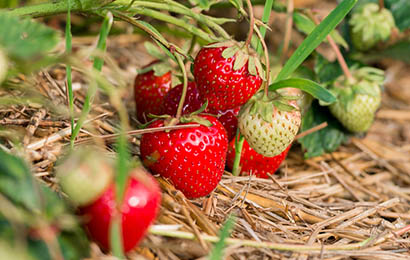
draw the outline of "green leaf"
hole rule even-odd
[[[21,19],[18,17],[14,16],[0,10],[0,46],[12,57],[19,59],[26,60],[36,56],[44,54],[54,48],[59,41],[59,35],[56,31],[44,25],[29,19]]]
[[[396,25],[401,31],[403,31],[410,28],[410,1],[408,0],[385,0],[385,4],[388,9],[392,12]]]
[[[0,149],[0,193],[4,195],[14,203],[19,204],[29,209],[34,210],[40,210],[41,206],[40,200],[38,192],[38,187],[35,186],[34,180],[31,173],[29,169],[23,160],[15,156],[9,154]]]
[[[296,27],[301,31],[306,34],[310,34],[314,29],[316,25],[315,24],[310,18],[305,15],[298,12],[293,13],[293,17]],[[348,48],[348,44],[344,39],[339,33],[337,30],[333,30],[330,34],[334,41],[340,45],[347,49]],[[326,38],[325,40],[323,41],[328,42]]]
[[[281,88],[286,88],[288,87],[297,88],[303,91],[308,93],[314,97],[318,99],[327,103],[332,103],[336,101],[336,97],[329,91],[320,85],[313,81],[307,79],[297,78],[292,78],[290,79],[282,80],[274,83],[269,86],[269,91],[274,91]]]
[[[231,214],[222,228],[219,236],[219,240],[215,245],[209,257],[209,260],[219,260],[224,259],[224,255],[225,241],[230,235],[235,224],[236,220],[236,218],[232,215]]]
[[[168,63],[162,62],[161,63],[157,63],[153,65],[154,75],[158,77],[161,76],[170,71],[171,68],[170,67]]]
[[[309,158],[319,156],[325,153],[332,152],[336,150],[342,143],[348,140],[349,135],[344,129],[337,119],[332,116],[327,107],[319,106],[315,101],[302,119],[301,132],[302,132],[312,128],[324,122],[327,122],[328,126],[320,130],[310,134],[302,138],[298,139],[298,141],[302,146],[304,153],[305,158]]]
[[[159,41],[158,42],[155,38],[154,40],[159,47],[165,52],[165,54],[175,62],[177,63],[176,57],[175,57],[173,53],[170,52],[166,46]]]
[[[355,59],[356,58],[367,63],[369,62],[373,62],[379,60],[383,58],[389,58],[403,61],[409,64],[410,64],[410,40],[405,40],[395,44],[384,50],[379,51],[370,53],[363,54],[359,53],[355,55]]]
[[[97,49],[104,53],[106,49],[106,42],[109,32],[110,32],[113,21],[113,16],[111,12],[108,12],[105,17],[102,25],[100,30],[99,37],[97,45]],[[101,71],[104,61],[101,57],[95,57],[93,66],[96,70]]]
[[[277,76],[276,81],[279,81],[285,79],[291,75],[297,68],[314,50],[326,37],[343,19],[352,8],[356,4],[357,0],[344,0],[314,29],[296,50],[286,63],[283,68]]]
[[[164,58],[164,57],[163,53],[159,50],[157,46],[152,43],[148,41],[147,40],[144,44],[144,46],[149,54],[153,57],[157,58],[155,59],[160,59]]]

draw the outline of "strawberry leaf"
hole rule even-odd
[[[328,126],[320,130],[310,134],[297,140],[302,145],[302,149],[304,153],[305,158],[309,158],[319,156],[323,154],[335,151],[342,143],[347,141],[350,136],[348,132],[344,129],[337,119],[332,116],[327,107],[323,107],[318,104],[318,102],[314,102],[303,118],[302,117],[301,132],[302,132],[312,128],[324,122],[327,122]]]
[[[160,60],[164,58],[164,54],[159,50],[157,46],[148,41],[147,40],[144,44],[145,47],[148,53],[153,57]]]
[[[274,83],[269,86],[269,91],[274,91],[278,89],[290,87],[295,88],[297,88],[308,93],[314,97],[326,103],[330,104],[336,101],[336,97],[329,91],[315,82],[307,79],[297,78],[292,78],[290,79],[282,80]]]

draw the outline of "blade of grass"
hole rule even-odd
[[[220,233],[219,240],[215,245],[209,257],[209,260],[217,260],[224,259],[224,249],[226,245],[226,244],[225,240],[229,237],[235,224],[236,218],[232,215],[231,214],[222,228]]]
[[[314,50],[326,37],[330,32],[334,30],[336,26],[340,23],[350,10],[351,10],[358,0],[344,0],[317,26],[315,28],[301,44],[296,50],[286,63],[274,81],[279,81],[285,79],[292,74],[295,70]]]
[[[274,83],[269,86],[269,91],[274,91],[281,88],[286,88],[288,87],[297,88],[308,93],[314,97],[320,100],[330,104],[336,101],[336,97],[329,91],[317,83],[313,81],[307,79],[297,78],[292,78],[290,79],[282,80]]]
[[[110,240],[110,246],[113,254],[116,258],[117,259],[125,259],[125,257],[123,251],[122,231],[121,218],[121,216],[117,214],[112,218],[111,223],[109,236]]]
[[[275,0],[267,0],[265,3],[262,19],[263,24],[264,23],[267,23],[269,20],[271,13],[272,8]],[[261,26],[260,28],[260,32],[263,38],[265,37],[266,31],[267,30],[265,27]],[[258,42],[257,50],[257,54],[262,55],[262,46],[260,42]]]
[[[84,101],[84,105],[79,119],[76,124],[71,136],[70,142],[73,142],[80,131],[82,126],[88,115],[91,109],[91,105],[97,90],[97,86],[95,82],[91,82]],[[106,48],[106,41],[113,22],[113,17],[111,13],[112,12],[108,12],[103,22],[100,32],[97,48],[99,51],[104,52]],[[94,62],[93,66],[96,71],[101,71],[103,63],[103,60],[99,57],[94,57]]]
[[[73,134],[74,130],[74,99],[72,87],[72,68],[70,64],[66,64],[66,78],[67,82],[66,83],[68,96],[69,108],[71,127],[71,131]],[[67,11],[66,26],[65,30],[66,46],[66,51],[67,57],[72,51],[72,43],[71,22],[71,4],[70,0],[67,0]],[[70,147],[73,148],[74,146],[74,139],[70,139]]]

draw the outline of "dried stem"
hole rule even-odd
[[[295,140],[302,138],[312,133],[320,130],[328,126],[327,122],[324,122],[320,124],[305,131],[297,135],[296,134]]]
[[[291,37],[292,28],[293,24],[293,17],[294,5],[293,0],[288,0],[287,5],[287,17],[285,33],[283,47],[280,59],[280,64],[283,64],[284,61],[287,56],[287,53],[289,48]]]
[[[269,87],[270,73],[270,69],[269,54],[267,46],[265,41],[258,28],[255,28],[255,31],[263,47],[264,51],[265,60],[266,72],[266,79],[264,87],[265,96],[269,95],[268,94]]]
[[[361,242],[344,245],[303,245],[291,244],[266,242],[262,241],[244,240],[231,238],[227,238],[224,242],[228,245],[243,246],[247,246],[257,248],[267,248],[282,251],[308,252],[310,251],[319,252],[323,250],[326,251],[352,250],[356,250],[361,248],[365,246],[371,239],[369,238]],[[195,234],[188,232],[173,230],[167,230],[153,226],[152,226],[149,231],[150,234],[170,237],[186,239],[194,240],[196,238]],[[205,241],[214,242],[214,243],[219,241],[219,237],[201,234],[201,238]]]
[[[253,8],[251,2],[251,0],[247,0],[248,10],[249,8],[250,25],[248,36],[246,40],[245,45],[249,52],[249,46],[251,42],[254,29],[255,22]]]

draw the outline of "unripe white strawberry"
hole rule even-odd
[[[359,8],[353,14],[349,22],[351,28],[350,32],[352,42],[356,49],[363,51],[368,50],[375,46],[378,42],[387,40],[390,37],[392,29],[395,27],[395,22],[393,17],[390,11],[384,8],[385,9],[380,10],[378,5],[374,3],[368,3]]]
[[[356,70],[352,70],[353,80],[346,79],[344,75],[339,77],[329,90],[337,97],[338,101],[328,106],[331,112],[342,124],[345,128],[354,133],[358,133],[367,131],[373,122],[375,113],[381,102],[381,92],[380,87],[384,78],[384,71],[374,68],[366,67]]]
[[[242,107],[238,119],[238,124],[241,134],[244,135],[251,148],[252,148],[258,153],[268,157],[273,157],[283,152],[293,141],[298,131],[301,121],[301,115],[294,97],[288,96],[282,96],[276,92],[270,92],[268,97],[264,96],[263,92],[258,93]]]

